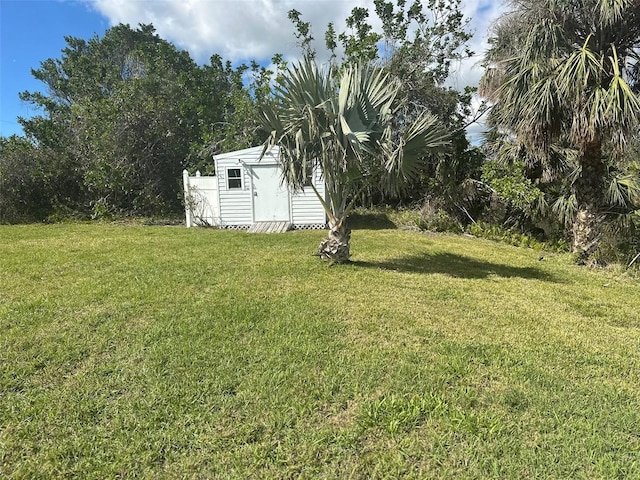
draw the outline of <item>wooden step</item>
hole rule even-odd
[[[287,231],[292,228],[292,223],[285,221],[271,221],[269,222],[256,222],[248,229],[248,233],[282,233]]]

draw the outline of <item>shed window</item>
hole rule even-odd
[[[242,189],[242,174],[240,168],[228,168],[227,171],[227,181],[228,189]]]

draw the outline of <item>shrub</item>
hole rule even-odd
[[[561,239],[545,242],[538,240],[530,234],[519,231],[515,228],[508,229],[498,225],[482,222],[478,222],[467,227],[467,232],[472,235],[478,237],[510,244],[516,246],[543,250],[562,251],[569,251],[569,244],[565,239]]]
[[[0,138],[0,223],[15,223],[33,221],[41,218],[47,203],[43,194],[43,184],[38,164],[36,147],[26,139],[16,136],[5,138]]]
[[[462,233],[463,229],[462,225],[439,205],[437,201],[436,203],[427,197],[420,210],[419,219],[417,225],[421,230],[425,230],[437,232]]]

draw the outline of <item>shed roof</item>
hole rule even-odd
[[[253,159],[257,160],[260,156],[264,147],[261,144],[260,146],[252,147],[245,149],[214,155],[214,159],[222,160],[229,159]],[[277,162],[279,151],[279,147],[275,146],[268,150],[262,160],[268,163]]]

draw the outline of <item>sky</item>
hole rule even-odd
[[[237,64],[254,59],[262,64],[267,64],[274,53],[281,53],[289,60],[295,59],[300,53],[287,12],[293,8],[301,12],[303,21],[311,21],[314,37],[322,40],[327,23],[333,21],[338,32],[344,30],[344,21],[354,6],[373,7],[373,0],[0,0],[0,137],[23,133],[16,117],[30,117],[38,112],[18,98],[19,91],[41,91],[44,85],[32,77],[31,70],[38,68],[41,62],[49,58],[59,58],[65,45],[65,35],[87,39],[97,35],[101,38],[107,29],[120,23],[126,23],[134,27],[141,23],[152,23],[161,37],[188,51],[196,63],[205,64],[214,52]],[[487,45],[487,30],[504,8],[502,0],[462,0],[463,13],[470,20],[469,29],[475,34],[470,45],[476,56],[456,66],[456,70],[449,80],[451,86],[462,89],[467,85],[477,85],[482,72],[478,64]],[[470,136],[479,135],[482,127],[476,126],[469,129]]]

